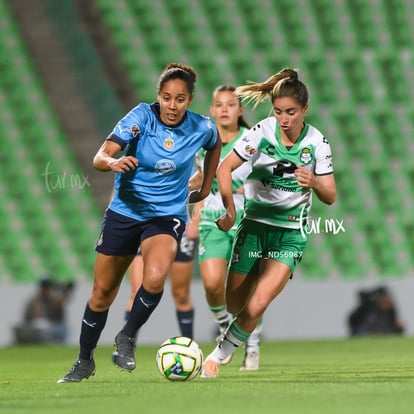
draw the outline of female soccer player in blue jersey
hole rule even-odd
[[[96,245],[97,254],[95,263],[93,288],[84,312],[81,329],[79,355],[69,372],[57,382],[78,382],[96,373],[93,353],[106,322],[109,309],[117,294],[124,275],[140,247],[144,263],[143,282],[136,295],[129,319],[123,328],[115,337],[116,354],[116,365],[129,371],[135,369],[134,340],[137,331],[148,319],[160,301],[168,271],[176,256],[177,250],[187,219],[187,202],[194,203],[202,200],[209,194],[220,156],[221,144],[216,127],[211,120],[188,109],[192,101],[196,78],[196,72],[190,66],[174,63],[166,66],[159,79],[157,91],[157,102],[152,104],[141,103],[120,120],[94,157],[93,166],[100,171],[112,171],[116,173],[114,194],[105,213],[100,237]],[[195,155],[201,147],[208,151],[204,164],[205,174],[200,188],[189,195],[188,183],[192,172]],[[124,155],[117,157],[123,151]]]
[[[328,142],[321,132],[303,120],[308,107],[308,90],[304,83],[298,79],[298,72],[293,69],[285,68],[262,83],[250,83],[236,89],[236,94],[256,104],[269,97],[273,107],[274,115],[259,122],[235,145],[234,149],[220,165],[217,174],[218,183],[226,212],[217,222],[219,229],[226,231],[233,226],[236,216],[236,211],[233,197],[231,173],[249,159],[252,164],[252,170],[245,183],[245,213],[238,227],[226,289],[226,299],[228,310],[237,316],[226,331],[222,340],[205,360],[202,377],[217,377],[219,364],[245,342],[272,301],[283,289],[300,261],[307,242],[306,235],[302,230],[310,211],[313,193],[325,204],[332,204],[336,197],[336,187],[333,172],[331,150]]]

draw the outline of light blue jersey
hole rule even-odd
[[[115,191],[109,206],[111,210],[128,217],[141,221],[145,221],[156,217],[173,216],[187,221],[188,182],[193,170],[194,158],[200,148],[213,149],[218,139],[217,129],[211,119],[187,110],[182,121],[177,126],[167,126],[159,118],[159,104],[150,104],[141,103],[129,112],[125,117],[121,119],[107,139],[117,142],[127,155],[136,157],[139,163],[136,170],[123,173],[117,173],[115,177]]]

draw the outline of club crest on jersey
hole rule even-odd
[[[174,142],[172,138],[171,137],[167,137],[164,142],[164,148],[167,150],[172,150],[174,146]]]
[[[138,126],[138,125],[135,124],[131,126],[131,134],[134,138],[139,134],[140,130]]]
[[[300,159],[303,164],[307,164],[311,162],[312,160],[312,156],[311,152],[309,148],[306,147],[302,149]]]

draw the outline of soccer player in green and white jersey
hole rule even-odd
[[[201,376],[213,378],[217,376],[219,364],[245,342],[272,301],[283,289],[292,275],[296,266],[300,261],[307,242],[306,232],[301,231],[311,208],[313,192],[323,203],[332,204],[336,197],[336,186],[333,173],[331,150],[328,142],[321,132],[303,120],[308,107],[308,89],[298,78],[297,70],[285,68],[262,83],[252,83],[236,88],[236,95],[256,104],[270,97],[275,115],[259,122],[237,143],[233,150],[219,166],[217,176],[219,186],[226,212],[217,222],[217,226],[225,231],[234,225],[236,214],[232,191],[231,173],[246,162],[251,162],[252,170],[245,184],[245,215],[239,224],[226,287],[226,300],[228,310],[237,316],[226,331],[221,341],[206,359]]]
[[[243,184],[250,171],[250,163],[246,162],[243,166],[232,173],[232,192],[234,199],[236,214],[236,220],[232,227],[225,232],[217,228],[215,221],[226,213],[217,184],[214,179],[209,196],[198,206],[197,211],[201,212],[199,216],[193,215],[193,219],[199,219],[199,254],[200,270],[205,290],[206,299],[221,335],[232,320],[232,316],[227,310],[225,299],[225,284],[228,271],[228,267],[235,238],[237,226],[243,214],[244,204]],[[235,87],[230,85],[221,85],[214,90],[210,109],[210,113],[216,124],[222,143],[220,159],[224,159],[233,149],[250,127],[243,117],[243,109],[240,98],[235,95]],[[259,366],[259,344],[262,325],[261,320],[257,327],[250,337],[246,344],[244,361],[241,370],[256,370]],[[197,158],[199,170],[197,176],[202,177],[202,168],[205,151],[201,150]],[[232,355],[221,363],[229,363]]]

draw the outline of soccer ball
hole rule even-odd
[[[201,371],[203,359],[203,354],[197,343],[192,339],[187,337],[179,336],[177,337],[169,338],[161,344],[157,352],[156,358],[156,362],[159,372],[166,378],[171,381],[188,381],[194,379]]]

